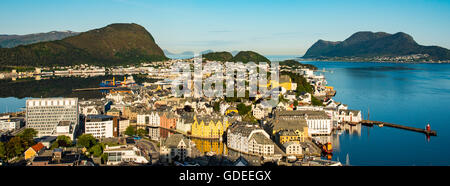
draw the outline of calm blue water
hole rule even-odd
[[[8,97],[10,98],[0,98],[0,113],[13,112],[17,112],[22,110],[26,105],[26,100],[29,98],[20,99],[12,97]]]
[[[335,100],[349,105],[350,109],[362,110],[367,120],[367,109],[370,108],[370,119],[380,121],[402,124],[419,128],[424,128],[429,121],[433,130],[437,130],[438,137],[431,137],[429,143],[424,134],[385,127],[381,128],[377,127],[372,128],[362,127],[361,136],[355,135],[339,135],[339,147],[335,151],[333,159],[338,159],[344,164],[348,153],[351,165],[450,165],[450,151],[448,147],[450,140],[450,64],[410,64],[376,63],[326,62],[301,62],[315,65],[320,69],[325,68],[327,72],[323,73],[326,77],[329,85],[337,89]]]

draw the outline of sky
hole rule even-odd
[[[421,45],[437,45],[450,49],[450,0],[410,0],[406,1],[380,0],[254,0],[38,0],[0,0],[0,34],[27,34],[44,32],[69,30],[78,32],[82,32],[106,26],[112,23],[136,23],[145,27],[153,36],[160,47],[176,53],[187,51],[199,52],[210,49],[217,51],[252,50],[267,55],[303,55],[311,45],[320,39],[334,41],[343,41],[357,31],[381,31],[389,33],[404,32],[410,34]]]

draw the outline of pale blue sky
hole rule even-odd
[[[266,55],[281,54],[289,54],[302,55],[315,42],[319,39],[338,41],[345,39],[355,32],[360,31],[384,31],[389,33],[404,32],[413,36],[419,44],[428,45],[437,45],[450,48],[450,1],[411,0],[407,1],[369,0],[339,0],[334,1],[316,0],[305,1],[287,0],[160,0],[40,0],[0,0],[0,34],[26,34],[59,30],[85,31],[105,26],[112,23],[136,23],[145,27],[153,35],[160,46],[173,52],[192,51],[198,52],[207,49],[220,50],[254,50]]]

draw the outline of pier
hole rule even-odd
[[[373,127],[371,126],[376,125],[390,127],[395,128],[412,131],[415,132],[423,133],[429,136],[437,136],[437,132],[434,130],[428,130],[417,128],[395,124],[385,122],[366,120],[364,120],[360,122],[362,125]]]

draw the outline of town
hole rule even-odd
[[[254,98],[249,95],[249,88],[245,87],[245,97],[215,97],[197,96],[194,92],[180,96],[174,89],[173,84],[179,76],[173,74],[170,67],[181,62],[192,66],[194,59],[174,59],[168,61],[124,67],[102,67],[83,65],[55,68],[38,68],[28,73],[13,71],[3,76],[11,78],[61,76],[86,76],[111,74],[116,75],[127,75],[125,80],[106,80],[97,88],[76,91],[89,91],[108,90],[102,99],[57,98],[31,98],[26,101],[26,110],[19,112],[2,114],[0,121],[1,140],[0,147],[2,165],[44,166],[239,166],[279,165],[284,166],[343,166],[341,162],[331,160],[333,145],[328,139],[333,131],[345,129],[360,130],[362,118],[362,112],[358,110],[350,110],[347,105],[332,100],[337,91],[328,85],[325,76],[317,73],[315,68],[297,62],[296,64],[280,62],[278,68],[280,75],[277,81],[269,80],[266,88],[272,87],[271,93],[276,92],[277,100],[269,99],[259,91]],[[145,82],[137,85],[133,78],[133,74],[144,74],[149,78],[160,79],[156,82]],[[203,77],[211,77],[211,73],[203,73]],[[205,61],[206,64],[217,61]]]

